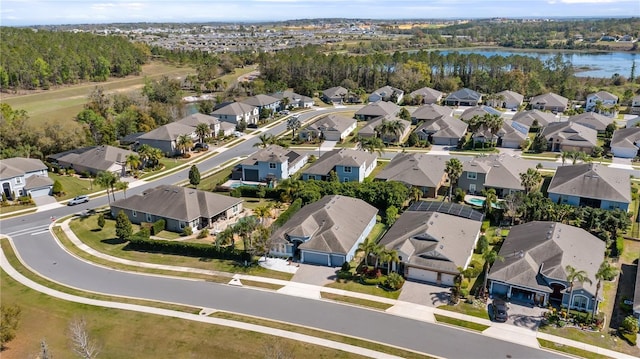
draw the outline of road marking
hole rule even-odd
[[[15,231],[10,233],[6,233],[6,235],[14,237],[17,236],[24,235],[39,231],[44,231],[44,230],[48,231],[49,226],[47,225],[42,225],[44,226],[40,226],[32,228]]]
[[[45,230],[43,231],[32,233],[31,234],[32,236],[46,233],[49,233],[49,230]]]

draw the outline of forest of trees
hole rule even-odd
[[[1,91],[16,90],[46,89],[52,86],[77,83],[85,81],[105,81],[109,76],[120,77],[139,73],[142,65],[148,60],[150,52],[146,45],[129,42],[125,37],[111,36],[101,36],[85,33],[38,31],[19,28],[3,27],[0,45],[0,87]]]

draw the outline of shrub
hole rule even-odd
[[[133,237],[126,246],[126,250],[134,250],[144,252],[148,252],[196,257],[219,259],[241,260],[240,252],[231,247],[223,247],[218,250],[213,245],[198,243],[191,243],[179,241],[156,240]]]
[[[302,199],[298,198],[282,213],[276,221],[274,221],[272,227],[277,228],[281,226],[288,221],[290,217],[297,212],[302,206]]]
[[[617,257],[621,256],[624,250],[624,241],[623,237],[617,237],[616,242],[616,255]]]
[[[235,188],[230,192],[230,196],[237,198],[240,198],[241,196],[241,192],[239,188]]]
[[[185,236],[189,236],[193,234],[193,231],[191,227],[190,226],[186,226],[183,230],[181,234],[181,235]]]
[[[353,277],[350,271],[348,271],[340,270],[339,272],[338,270],[337,277],[338,279],[342,279],[349,280],[353,278]]]
[[[393,272],[387,276],[387,277],[384,283],[385,287],[386,287],[391,290],[396,290],[400,289],[403,285],[405,280],[402,276],[397,273]]]
[[[150,229],[147,227],[142,227],[138,232],[134,234],[135,237],[143,239],[150,239],[150,234],[151,236]]]
[[[53,195],[61,195],[63,192],[63,188],[61,183],[57,180],[55,180],[53,186],[52,191]]]
[[[116,225],[115,229],[116,235],[120,240],[129,240],[133,233],[132,225],[127,215],[121,209],[116,216]]]
[[[100,214],[97,219],[97,223],[100,229],[101,231],[105,225],[105,219],[104,214]]]
[[[489,229],[490,225],[490,221],[488,220],[486,220],[482,222],[481,228],[481,232],[485,232]]]
[[[482,263],[477,260],[472,260],[469,265],[469,267],[472,267],[478,269],[482,269]]]
[[[469,290],[465,288],[461,288],[460,291],[459,295],[464,298],[468,296],[469,294]]]
[[[164,219],[157,220],[159,221],[154,222],[151,228],[151,234],[156,235],[162,231],[165,230],[166,226],[166,223]]]
[[[199,239],[203,239],[209,236],[209,231],[206,227],[205,229],[201,230],[198,235],[197,238]]]
[[[635,346],[637,345],[637,334],[635,333],[630,333],[623,331],[620,332],[621,337],[627,341],[630,345]]]
[[[345,261],[341,267],[341,270],[345,272],[346,272],[350,271],[351,267],[350,263],[347,261]]]
[[[71,168],[67,170],[67,175],[72,176],[76,174],[74,173],[76,173],[74,169]]]
[[[638,333],[639,329],[638,319],[636,319],[633,315],[629,315],[631,316],[628,316],[623,320],[621,328],[628,333]]]
[[[465,194],[464,190],[460,188],[456,188],[454,191],[454,201],[459,202],[463,202],[464,200]]]
[[[470,266],[465,270],[466,274],[467,277],[472,278],[477,278],[480,274],[482,272],[482,268],[480,267],[474,267]]]
[[[489,242],[486,236],[484,235],[482,235],[479,239],[476,246],[475,251],[475,253],[480,254],[484,253],[488,248],[489,246]]]

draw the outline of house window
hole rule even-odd
[[[343,180],[343,182],[349,182],[349,178],[348,177],[344,177]]]
[[[271,169],[275,169],[276,167],[276,163],[269,163],[269,168]]]
[[[352,168],[349,166],[345,166],[344,168],[344,172],[346,173],[350,173],[352,172]]]
[[[146,221],[148,222],[152,222],[152,217],[148,212],[146,215]]]
[[[133,210],[132,211],[132,215],[133,217],[137,217],[137,211]]]
[[[20,177],[16,177],[16,182],[17,184],[21,184],[22,182],[22,178]]]
[[[574,295],[573,299],[573,303],[572,308],[583,309],[583,310],[587,308],[587,305],[588,301],[587,297],[580,295]]]
[[[316,180],[315,175],[308,175],[308,180],[315,180],[315,178]]]
[[[467,172],[467,179],[476,180],[477,178],[477,172]]]
[[[179,222],[179,225],[180,229],[184,229],[186,224],[184,223],[186,222],[181,222],[183,221]]]
[[[469,187],[469,193],[475,193],[476,191],[476,184],[470,184]]]

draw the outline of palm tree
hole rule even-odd
[[[377,126],[376,126],[375,130],[380,138],[385,142],[390,136],[396,140],[388,142],[399,142],[400,137],[404,130],[404,126],[400,120],[396,120],[388,121],[383,119],[381,123]]]
[[[381,247],[377,254],[379,259],[381,263],[386,264],[387,264],[387,270],[388,268],[387,274],[392,272],[393,263],[397,262],[399,261],[399,257],[397,251],[392,249],[386,249],[385,247]]]
[[[260,220],[260,224],[264,225],[264,219],[270,216],[271,214],[271,208],[268,204],[264,206],[259,206],[254,209],[253,212]]]
[[[595,275],[596,281],[597,279],[595,296],[594,297],[597,303],[602,280],[610,279],[616,276],[618,272],[617,268],[611,266],[605,259],[601,264],[598,270]],[[597,313],[597,306],[594,302],[594,307],[593,311],[592,316],[595,317]]]
[[[565,267],[567,282],[569,282],[570,294],[569,302],[567,311],[570,312],[572,304],[573,294],[574,282],[578,282],[581,284],[587,282],[590,284],[592,284],[591,278],[590,280],[586,271],[582,270],[578,270],[570,265],[568,265]]]
[[[528,194],[539,187],[542,181],[542,176],[536,169],[530,168],[524,173],[520,173],[521,183],[525,190],[525,193]]]
[[[491,134],[490,144],[493,146],[494,145],[493,140],[494,142],[494,138],[498,132],[502,128],[504,121],[499,115],[491,114],[486,114],[484,117],[484,122]]]
[[[289,178],[280,182],[279,187],[281,191],[281,199],[285,202],[293,202],[296,193],[297,193],[302,189],[303,185],[301,181],[297,179]]]
[[[377,153],[380,157],[384,152],[385,146],[383,142],[380,138],[376,137],[372,137],[368,138],[360,138],[360,148],[370,153]]]
[[[217,251],[221,249],[220,248],[221,244],[229,245],[230,244],[233,248],[234,246],[234,232],[232,227],[227,227],[226,229],[216,234],[216,238],[215,243]]]
[[[195,131],[196,135],[199,137],[200,143],[204,143],[206,138],[210,135],[212,131],[208,124],[204,123],[200,123],[196,126]]]
[[[115,184],[115,188],[118,190],[122,190],[124,195],[125,200],[126,198],[126,191],[129,187],[129,182],[123,181],[117,181]]]
[[[370,239],[366,239],[366,240],[360,243],[357,248],[356,252],[363,252],[364,256],[365,264],[367,266],[369,266],[368,259],[370,255],[377,252],[378,250],[378,246],[374,241]]]
[[[126,157],[126,163],[130,168],[132,173],[136,171],[140,166],[142,162],[140,156],[135,154],[131,154]]]
[[[497,202],[497,196],[496,192],[494,188],[490,188],[484,191],[485,200],[483,204],[483,209],[485,213],[486,216],[490,216],[492,214],[493,210],[493,204]]]
[[[116,181],[117,183],[117,178],[115,174],[111,172],[107,171],[100,171],[96,176],[95,182],[106,189],[108,200],[110,204],[109,191],[110,189],[113,196],[113,200],[115,201],[114,188]]]
[[[287,110],[291,100],[287,96],[283,97],[281,101],[282,107],[285,110]]]
[[[419,201],[422,198],[423,194],[422,190],[418,187],[414,186],[411,186],[409,194],[411,199],[415,202]]]
[[[152,147],[147,144],[142,144],[137,149],[139,157],[142,162],[143,168],[147,167],[149,160],[150,150],[151,152]]]
[[[158,148],[153,147],[152,146],[147,154],[149,163],[152,164],[153,167],[158,166],[160,160],[163,156],[162,150]]]
[[[562,165],[564,166],[566,161],[569,157],[569,152],[567,151],[562,151],[561,153],[561,157]]]
[[[504,259],[503,257],[499,255],[494,249],[489,250],[488,247],[482,255],[483,258],[485,262],[484,265],[485,269],[483,287],[485,290],[487,289],[488,273],[491,265],[497,260],[503,261]]]
[[[287,124],[286,126],[287,130],[293,131],[292,132],[292,141],[295,137],[295,134],[297,130],[301,127],[301,123],[298,116],[292,116],[287,120]]]
[[[179,136],[178,137],[176,142],[178,148],[181,152],[183,154],[187,153],[193,145],[193,142],[192,137],[186,134],[184,134]]]
[[[259,134],[258,138],[260,142],[254,143],[253,147],[265,148],[269,145],[274,143],[275,139],[273,135],[266,133],[264,133],[260,135]]]
[[[258,226],[258,222],[255,216],[246,216],[239,219],[233,227],[234,233],[238,234],[238,236],[242,238],[244,245],[244,251],[248,251],[251,247],[250,238],[251,240],[251,234]]]
[[[452,200],[452,193],[453,187],[460,177],[463,171],[463,166],[460,160],[456,158],[452,158],[446,162],[445,172],[448,176],[449,180],[449,202],[453,201]]]

